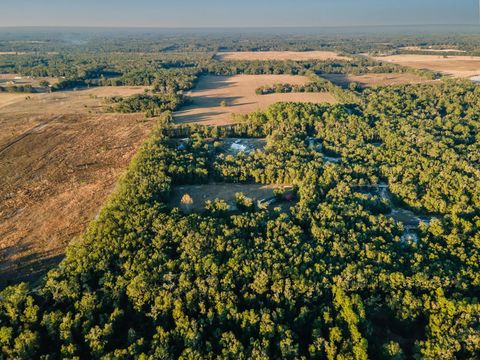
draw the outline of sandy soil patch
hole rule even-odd
[[[35,279],[61,260],[66,247],[73,237],[80,235],[95,216],[114,187],[119,174],[124,170],[153,125],[152,121],[146,121],[143,114],[130,114],[126,115],[112,114],[90,115],[86,114],[62,115],[16,115],[8,116],[0,114],[0,128],[15,129],[14,134],[2,132],[0,147],[0,176],[2,183],[0,190],[0,287],[11,282]]]
[[[277,102],[305,102],[320,103],[324,102],[335,103],[335,98],[328,93],[297,93],[258,95],[254,92],[259,87],[278,83],[305,84],[310,80],[306,77],[289,75],[246,75],[224,76],[208,76],[201,77],[196,88],[187,95],[191,97],[193,103],[175,114],[174,118],[177,123],[200,123],[208,125],[224,125],[236,122],[231,114],[245,114],[265,109],[270,105]],[[220,106],[223,100],[228,106]]]
[[[376,60],[393,63],[418,69],[426,69],[443,73],[458,78],[465,78],[480,75],[480,57],[468,56],[455,56],[433,55],[417,55],[401,54],[403,55],[398,55],[379,57],[375,57]]]
[[[294,61],[319,60],[349,60],[350,58],[345,56],[341,56],[332,51],[307,51],[303,52],[285,51],[259,51],[257,52],[221,52],[216,54],[216,59],[224,61],[236,60],[247,61],[253,61],[257,60],[261,61],[280,60],[278,61],[290,60]]]
[[[387,86],[407,84],[415,84],[431,82],[432,81],[413,74],[403,73],[380,73],[378,74],[350,75],[351,74],[323,74],[321,76],[329,80],[335,84],[343,87],[347,87],[354,82],[358,84],[362,88],[369,88],[379,86]]]

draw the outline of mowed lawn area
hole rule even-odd
[[[297,85],[309,83],[308,77],[289,75],[251,75],[217,76],[210,75],[201,77],[196,88],[188,94],[193,102],[175,114],[175,123],[199,123],[207,125],[226,125],[236,122],[232,114],[245,114],[259,110],[264,110],[270,105],[277,102],[289,102],[336,103],[335,98],[330,94],[325,92],[319,93],[292,93],[260,95],[256,94],[256,89],[262,86],[271,85],[278,83],[287,83]]]

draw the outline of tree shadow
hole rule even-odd
[[[29,282],[33,283],[38,281],[45,276],[47,272],[58,265],[64,257],[64,254],[59,255],[57,251],[34,252],[34,248],[30,245],[23,245],[21,246],[15,245],[0,250],[0,289],[23,282]],[[11,254],[20,252],[28,254],[15,259],[11,259]]]

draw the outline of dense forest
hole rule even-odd
[[[62,265],[49,273],[43,285],[32,291],[25,284],[9,287],[1,293],[0,313],[2,354],[7,358],[59,357],[102,358],[330,358],[428,358],[479,358],[480,308],[478,301],[480,286],[480,241],[479,120],[477,112],[480,91],[476,85],[454,81],[439,85],[403,86],[371,90],[364,94],[366,105],[350,109],[342,105],[276,104],[265,111],[247,115],[239,125],[228,129],[228,136],[266,138],[265,149],[231,156],[212,145],[227,136],[220,128],[188,127],[189,146],[179,149],[170,137],[176,134],[167,111],[159,118],[157,127],[137,155],[112,198],[81,240],[72,244]],[[171,187],[180,184],[202,184],[213,180],[240,183],[287,184],[296,188],[294,201],[274,208],[252,206],[243,197],[236,211],[220,200],[207,203],[203,213],[186,213],[169,205]],[[390,216],[391,207],[406,206],[419,214],[432,215],[432,221],[419,224],[416,240],[402,238],[405,226]],[[393,198],[391,203],[360,189],[387,182]],[[341,159],[336,163],[329,162],[327,154]]]
[[[36,54],[8,55],[0,57],[0,72],[62,78],[53,91],[85,86],[147,85],[151,89],[143,94],[109,100],[110,111],[143,113],[156,119],[156,125],[117,184],[117,188],[84,235],[70,244],[65,259],[38,284],[15,284],[0,291],[0,359],[55,359],[59,358],[222,359],[479,359],[480,351],[480,87],[468,81],[444,80],[431,84],[382,87],[362,90],[340,88],[320,76],[326,73],[353,74],[414,71],[356,56],[351,61],[269,62],[216,61],[213,57],[221,42],[215,39],[177,42],[175,35],[158,42],[144,37],[134,48],[119,40],[111,41],[90,34],[77,53],[48,54],[46,50],[62,52],[70,46],[62,42],[47,44]],[[238,124],[221,127],[173,124],[172,112],[189,101],[185,94],[205,74],[299,74],[311,77],[311,88],[292,88],[287,91],[330,91],[341,102],[336,105],[289,103],[277,103],[265,110],[238,117]],[[197,213],[171,205],[172,194],[177,185],[218,184],[277,184],[274,204],[260,204],[239,192],[234,208],[221,199],[206,202]],[[246,43],[234,38],[225,42],[222,49],[251,50],[328,48],[348,50],[362,40],[361,36],[350,41],[309,39],[301,41],[257,38]],[[264,148],[228,154],[222,143],[237,138],[266,140]],[[418,45],[425,39],[408,37],[391,41],[397,46]],[[381,49],[380,37],[359,46],[359,51]],[[17,42],[14,51],[28,50],[25,42]],[[438,44],[447,44],[451,37],[439,37]],[[421,75],[434,79],[438,75],[421,71]],[[88,47],[106,50],[90,54]],[[277,91],[284,92],[288,84],[280,84]],[[399,213],[418,220],[405,220]],[[290,188],[291,197],[281,193]]]

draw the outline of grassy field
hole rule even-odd
[[[427,55],[415,55],[404,54],[400,55],[375,57],[376,60],[393,63],[418,69],[426,69],[439,72],[457,78],[469,78],[480,74],[480,57],[466,56]]]
[[[47,94],[33,94],[31,100],[25,100],[25,94],[0,94],[0,130],[0,176],[2,183],[0,194],[0,285],[4,285],[8,280],[13,281],[35,278],[60,260],[69,241],[83,232],[88,224],[94,217],[112,190],[119,175],[124,170],[153,125],[153,120],[146,120],[143,114],[101,114],[101,96],[110,96],[116,94],[130,94],[144,89],[99,88],[84,91]],[[97,98],[88,95],[93,93]]]
[[[303,52],[285,51],[259,51],[257,52],[221,52],[216,54],[216,59],[224,61],[235,60],[250,61],[261,60],[259,61],[278,60],[290,60],[294,61],[311,60],[346,60],[351,59],[345,56],[341,56],[332,51],[307,51]]]
[[[175,122],[180,123],[198,123],[212,125],[224,125],[236,122],[231,114],[244,114],[263,109],[276,102],[308,102],[319,103],[324,102],[335,103],[334,97],[327,93],[294,93],[259,95],[254,92],[259,87],[279,83],[304,84],[309,81],[307,77],[288,75],[238,75],[234,76],[205,76],[201,78],[196,88],[188,94],[192,98],[193,103],[175,114]],[[222,106],[221,102],[225,102],[226,106]]]
[[[388,86],[406,84],[414,84],[430,82],[431,81],[414,74],[404,73],[383,73],[375,74],[370,74],[357,75],[343,74],[323,74],[322,76],[337,85],[344,87],[348,87],[352,83],[357,83],[362,88],[369,88],[379,86]]]

